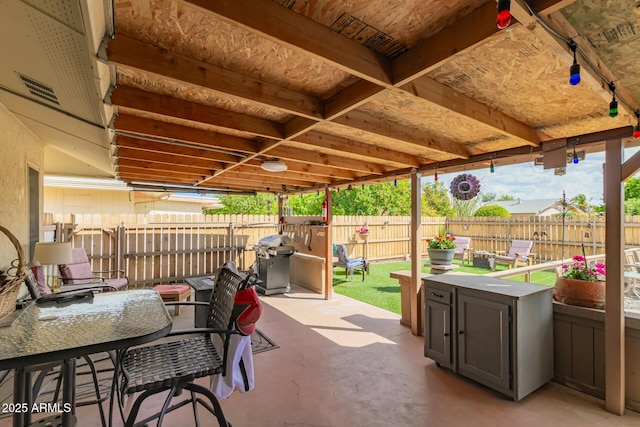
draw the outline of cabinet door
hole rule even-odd
[[[510,304],[485,299],[477,294],[459,291],[457,301],[457,329],[458,373],[469,377],[492,387],[507,390],[512,389],[510,374],[511,369],[510,350]]]
[[[441,303],[435,301],[427,300],[425,306],[426,306],[425,321],[425,356],[431,358],[442,366],[453,369],[451,331],[451,306]]]

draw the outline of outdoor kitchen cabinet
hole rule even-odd
[[[518,401],[550,380],[553,374],[552,288],[534,284],[497,279],[480,275],[461,275],[449,274],[428,277],[423,280],[425,303],[424,329],[425,333],[425,356],[434,360],[438,366],[448,368],[461,375],[483,384]]]

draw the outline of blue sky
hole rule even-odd
[[[553,169],[544,170],[542,166],[535,166],[533,162],[506,166],[496,166],[495,173],[491,174],[488,168],[470,171],[466,172],[476,176],[481,181],[481,192],[486,193],[495,193],[499,196],[505,194],[525,200],[555,198],[561,198],[564,190],[569,198],[581,193],[586,195],[591,205],[602,205],[603,181],[602,166],[604,162],[604,152],[586,154],[586,159],[577,164],[567,164],[566,174],[562,176],[556,176]],[[440,174],[439,179],[448,189],[451,182],[459,173]],[[638,148],[625,150],[625,158],[631,156]],[[434,179],[431,175],[423,178],[427,182]]]

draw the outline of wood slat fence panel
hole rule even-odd
[[[132,283],[141,286],[167,282],[180,282],[185,278],[212,274],[216,268],[228,261],[234,261],[242,270],[250,267],[256,262],[253,247],[261,238],[278,233],[279,228],[277,216],[241,215],[212,215],[206,216],[195,214],[171,215],[69,215],[49,214],[47,221],[56,221],[56,229],[63,239],[72,241],[74,247],[85,247],[95,270],[110,270],[123,267]],[[510,217],[484,217],[452,218],[422,217],[423,255],[427,252],[427,240],[442,230],[451,232],[455,235],[471,237],[473,249],[491,251],[508,250],[513,239],[533,240],[537,263],[572,257],[581,253],[583,244],[587,255],[605,254],[605,218],[601,216],[572,216],[560,217],[514,216]],[[335,216],[333,226],[333,243],[347,245],[350,256],[365,256],[372,261],[399,260],[409,259],[410,226],[411,218],[407,216]],[[625,247],[640,246],[640,216],[626,217],[625,234]],[[297,238],[303,238],[308,225],[289,227]],[[360,239],[356,230],[365,226],[369,228],[370,234],[366,242]]]

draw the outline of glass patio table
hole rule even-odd
[[[31,421],[32,410],[27,367],[44,363],[63,361],[63,402],[58,409],[61,414],[63,427],[75,424],[75,358],[99,352],[122,349],[130,346],[144,344],[167,335],[171,329],[172,321],[160,296],[154,290],[130,290],[132,291],[107,292],[87,297],[58,302],[54,301],[43,304],[32,303],[8,326],[0,328],[0,369],[15,369],[13,406],[7,405],[7,411],[13,413],[13,427],[28,425]],[[58,412],[50,418],[61,417]]]

